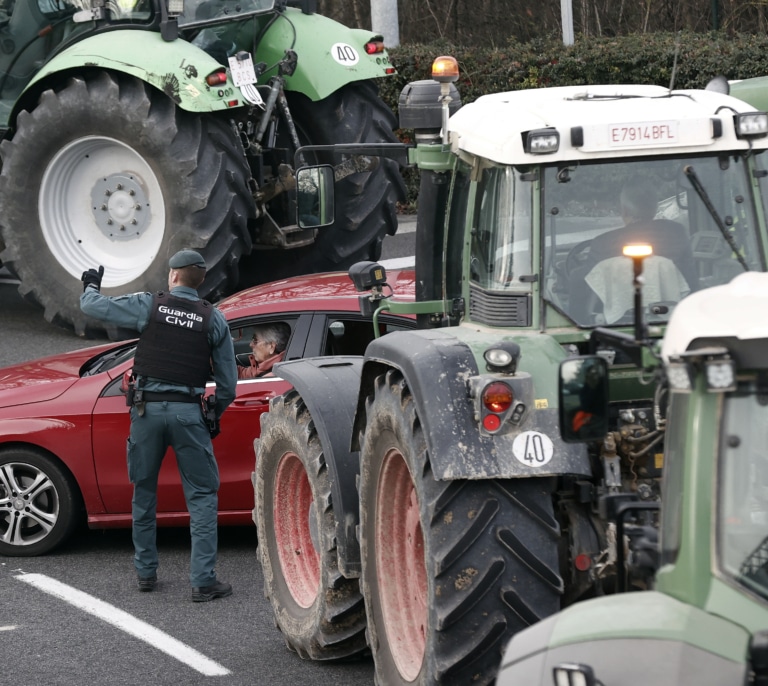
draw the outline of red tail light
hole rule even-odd
[[[514,399],[513,393],[510,387],[506,384],[502,382],[493,382],[484,388],[482,394],[482,401],[485,408],[489,411],[498,414],[503,414],[510,408]]]
[[[380,53],[384,52],[385,48],[383,41],[370,41],[365,44],[364,48],[367,54],[371,55]]]
[[[481,415],[481,422],[484,429],[490,433],[494,433],[500,429],[502,422],[511,407],[514,400],[514,395],[510,386],[503,382],[492,382],[483,389],[481,395],[482,410]]]
[[[210,74],[206,77],[206,83],[210,86],[215,86],[225,84],[227,81],[227,75],[225,71],[221,71]]]

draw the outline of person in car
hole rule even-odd
[[[289,324],[278,322],[276,323],[256,326],[250,342],[251,352],[248,358],[250,364],[246,366],[238,366],[238,379],[252,379],[272,374],[272,366],[283,359],[291,331]]]
[[[191,549],[190,576],[193,602],[203,602],[232,595],[232,586],[216,578],[219,473],[211,441],[213,433],[202,413],[202,400],[212,368],[216,389],[215,415],[218,419],[235,398],[237,379],[233,342],[226,319],[220,311],[199,297],[197,289],[205,278],[206,265],[202,256],[194,250],[180,250],[169,259],[168,292],[144,293],[108,297],[99,293],[104,269],[90,269],[81,276],[85,288],[80,301],[81,310],[87,315],[123,328],[135,329],[140,335],[133,366],[135,383],[129,394],[131,424],[127,447],[128,475],[134,487],[132,503],[134,562],[140,592],[155,591],[159,563],[156,542],[156,520],[158,476],[166,450],[173,447],[182,481],[190,520]]]

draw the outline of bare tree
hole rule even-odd
[[[562,35],[560,0],[420,0],[398,0],[398,19],[401,42],[415,44],[442,40],[468,45],[501,46],[508,44],[511,39],[524,42],[543,36]],[[573,18],[576,32],[586,36],[613,36],[663,31],[680,31],[705,32],[717,27],[733,33],[762,33],[768,31],[768,0],[639,0],[573,0]],[[318,0],[318,11],[349,26],[370,29],[370,0]]]

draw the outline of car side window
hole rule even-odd
[[[324,355],[363,355],[369,343],[375,338],[373,325],[370,320],[361,320],[338,318],[329,318]],[[397,321],[391,318],[381,317],[378,323],[380,335],[395,331],[415,328],[415,322],[401,319]]]
[[[258,320],[247,322],[241,322],[231,325],[231,334],[236,357],[238,364],[246,365],[250,364],[249,357],[252,353],[251,343],[254,339],[258,340],[266,335],[279,341],[277,347],[279,352],[286,349],[290,346],[296,322],[295,320],[282,319],[280,320]]]

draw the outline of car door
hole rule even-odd
[[[292,386],[277,375],[269,375],[258,378],[238,380],[236,398],[224,414],[221,421],[221,432],[213,443],[220,474],[219,508],[222,522],[227,520],[227,512],[246,511],[250,513],[253,507],[253,488],[250,476],[254,470],[254,440],[259,436],[261,415],[268,410],[271,399],[286,392]],[[236,355],[243,363],[248,364],[244,358],[250,351],[248,344],[254,327],[268,323],[282,322],[291,326],[291,335],[288,342],[285,359],[298,359],[304,356],[306,341],[313,315],[309,313],[286,316],[271,315],[234,321],[230,323]],[[211,383],[209,391],[214,391]]]
[[[253,440],[259,436],[261,414],[267,410],[270,399],[287,391],[291,386],[277,375],[238,381],[236,398],[224,414],[221,423],[221,433],[212,442],[220,472],[219,507],[222,522],[232,519],[241,522],[248,521],[253,507],[253,489],[250,479],[254,466]],[[124,396],[120,390],[120,377],[106,384],[94,407],[92,438],[98,485],[107,514],[98,516],[105,521],[111,516],[125,515],[131,511],[132,487],[128,480],[126,457],[126,440],[129,433],[130,420]],[[286,350],[286,360],[303,357],[312,317],[310,313],[285,316],[272,315],[263,317],[234,320],[230,325],[236,352],[245,353],[250,328],[258,324],[279,321],[288,323],[293,331]],[[186,518],[186,506],[174,454],[170,449],[163,460],[158,482],[158,515],[176,512]],[[213,393],[216,387],[210,382],[206,393]]]

